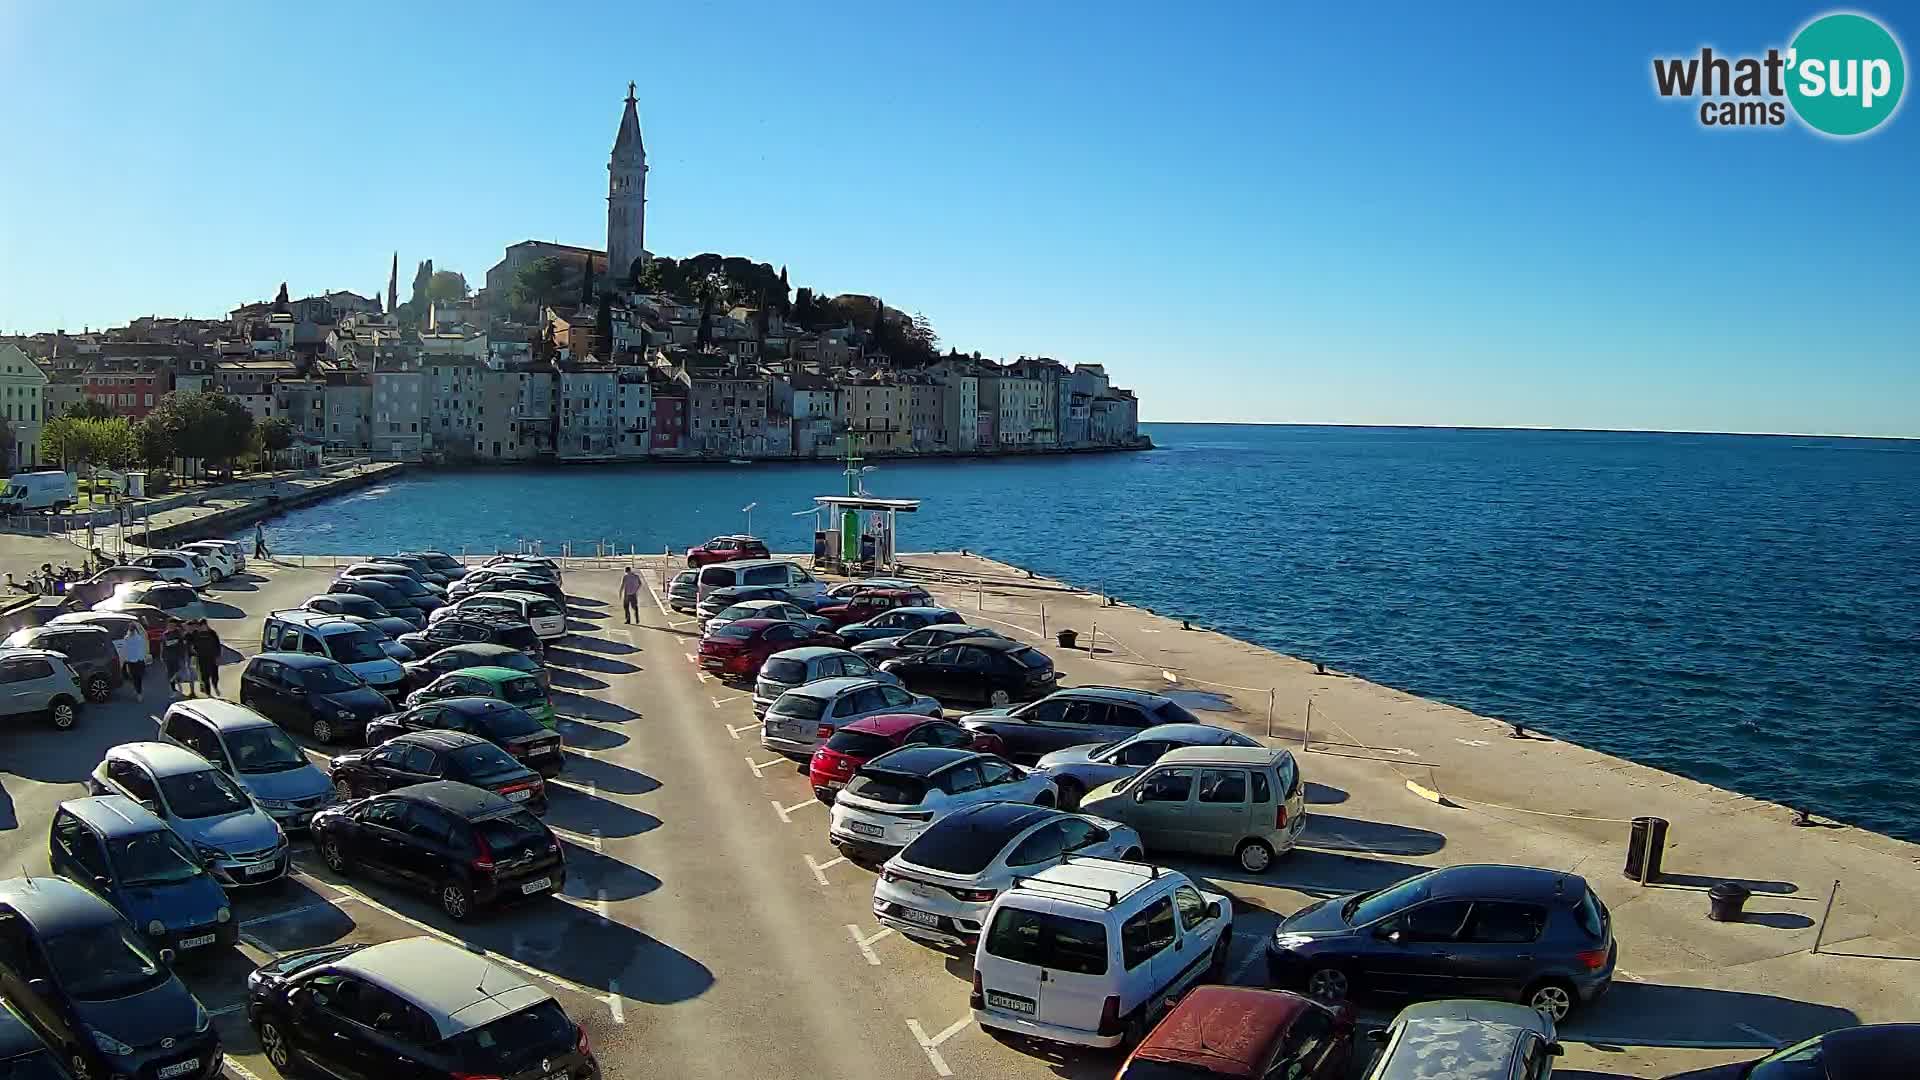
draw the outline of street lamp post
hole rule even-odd
[[[746,517],[746,535],[752,536],[751,516],[753,511],[757,506],[757,501],[748,503],[742,510]]]

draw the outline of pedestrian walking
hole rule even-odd
[[[193,682],[191,674],[187,672],[188,662],[188,629],[183,620],[170,617],[167,621],[163,634],[163,659],[166,667],[170,689],[176,693],[181,693],[183,678],[185,683],[185,696],[192,696]]]
[[[149,661],[155,663],[163,663],[165,655],[165,636],[166,620],[157,617],[152,620],[142,619],[148,650]],[[171,676],[168,684],[171,688]]]
[[[207,696],[216,698],[219,693],[219,661],[223,645],[218,635],[205,619],[197,619],[189,635],[190,650],[198,666],[200,691]]]
[[[263,523],[256,523],[254,553],[255,558],[262,560],[271,559],[265,540]]]
[[[642,582],[634,567],[629,565],[621,581],[621,587],[624,621],[630,625],[638,621],[638,595]]]
[[[121,660],[127,681],[131,687],[136,700],[144,700],[144,678],[152,653],[149,634],[143,619],[139,633],[115,641],[115,646]]]

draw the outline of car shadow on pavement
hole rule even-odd
[[[637,673],[640,668],[624,661],[614,660],[589,652],[583,652],[551,645],[545,652],[545,662],[549,668],[574,669],[612,675]]]
[[[615,901],[630,900],[652,893],[661,885],[660,880],[647,872],[615,858],[568,841],[564,841],[569,849],[566,853],[568,875],[567,894],[581,899]]]
[[[1848,1009],[1811,1002],[1798,1001],[1767,994],[1616,980],[1605,996],[1561,1025],[1559,1034],[1565,1039],[1625,1046],[1683,1045],[1730,1049],[1747,1048],[1769,1050],[1832,1030],[1860,1023],[1858,1016]]]
[[[629,655],[639,650],[634,645],[574,633],[568,635],[564,640],[567,648],[605,655]],[[547,651],[550,656],[557,650],[551,645]]]
[[[542,819],[549,827],[582,837],[597,836],[604,839],[626,838],[649,832],[659,827],[662,822],[657,817],[602,797],[589,795],[582,791],[557,785],[549,789],[549,805]]]
[[[1343,789],[1307,780],[1305,784],[1305,801],[1310,805],[1329,805],[1343,803],[1349,799],[1349,793]]]
[[[1706,890],[1717,884],[1730,883],[1742,885],[1756,894],[1787,896],[1799,893],[1800,889],[1795,883],[1783,881],[1694,874],[1679,874],[1662,871],[1656,878],[1647,883],[1649,887],[1662,888]]]
[[[252,575],[239,575],[226,578],[209,587],[223,593],[230,592],[257,592],[259,588]]]
[[[619,795],[634,796],[649,794],[661,786],[659,781],[647,775],[617,764],[576,755],[569,755],[563,780],[572,785],[591,785],[597,790]]]
[[[1071,1080],[1109,1080],[1115,1075],[1125,1058],[1125,1051],[1075,1047],[1032,1039],[993,1029],[983,1029],[989,1037],[1018,1052],[1046,1064],[1053,1075]]]
[[[1447,841],[1443,834],[1424,829],[1328,814],[1309,814],[1298,842],[1302,846],[1323,850],[1352,851],[1383,855],[1420,856],[1432,854],[1443,849]]]
[[[1171,859],[1155,856],[1156,860],[1198,879],[1233,882],[1260,887],[1289,890],[1316,898],[1324,898],[1379,889],[1426,871],[1429,867],[1331,851],[1298,848],[1281,857],[1265,874],[1251,874],[1240,870],[1231,860]]]
[[[577,750],[597,752],[616,748],[629,742],[629,737],[621,732],[597,727],[589,723],[560,716],[556,721],[557,729],[562,736],[566,747]]]
[[[570,605],[578,605],[605,608],[610,607],[610,602],[593,597],[565,594],[566,602]]]
[[[549,695],[556,712],[561,716],[593,721],[612,723],[624,722],[642,718],[641,713],[616,703],[583,696],[565,691],[554,691]]]
[[[210,599],[202,599],[202,609],[206,618],[227,620],[247,618],[245,611],[236,606]]]
[[[117,697],[109,704],[84,707],[76,726],[62,733],[53,730],[42,721],[30,721],[0,735],[0,773],[43,783],[81,783],[103,759],[107,750],[122,743],[155,739],[158,720],[140,710],[140,703],[126,702]],[[158,712],[163,710],[168,700],[151,694],[146,707]],[[85,792],[75,791],[72,797],[81,797]]]
[[[610,685],[602,680],[564,668],[550,666],[548,669],[551,685],[563,689],[580,691],[587,690],[606,690]]]

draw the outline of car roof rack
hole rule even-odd
[[[1100,856],[1066,854],[1062,856],[1062,863],[1089,864],[1141,875],[1150,880],[1156,880],[1164,874],[1172,873],[1171,869],[1152,864]]]
[[[1066,882],[1048,881],[1030,877],[1016,876],[1013,881],[1013,888],[1026,888],[1031,891],[1062,890],[1090,895],[1103,901],[1108,909],[1118,905],[1121,895],[1115,890]]]

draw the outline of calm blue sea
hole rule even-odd
[[[1920,841],[1920,442],[1741,436],[1467,430],[1148,425],[1160,449],[1147,453],[1027,460],[881,464],[866,479],[871,494],[925,499],[922,514],[901,520],[901,550],[972,549],[1388,684],[1720,785]],[[411,547],[490,549],[529,539],[676,548],[744,527],[743,505],[757,501],[752,527],[777,550],[811,550],[811,496],[844,490],[836,465],[581,468],[422,474],[288,515],[268,527],[276,547],[355,554]]]

